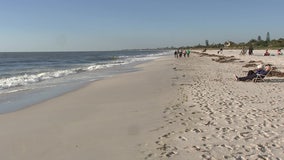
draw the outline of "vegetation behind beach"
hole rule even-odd
[[[209,43],[209,40],[205,40],[204,46],[203,44],[199,44],[194,46],[184,46],[178,48],[183,48],[204,49],[204,48],[211,49],[227,48],[230,49],[242,49],[243,47],[248,48],[248,47],[252,47],[255,49],[268,49],[266,48],[275,49],[282,49],[284,45],[284,38],[274,39],[270,40],[270,36],[269,32],[267,32],[265,40],[262,40],[261,36],[258,36],[257,39],[252,39],[247,42],[243,42],[237,43],[229,40],[224,43]]]

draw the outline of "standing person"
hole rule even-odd
[[[281,49],[278,49],[277,51],[277,55],[283,55],[283,52],[282,54]]]
[[[184,48],[183,53],[184,57],[186,57],[186,50]]]
[[[176,49],[174,53],[175,58],[178,58],[178,51]]]
[[[251,45],[249,48],[249,52],[248,53],[249,55],[253,55],[253,47]]]
[[[190,49],[187,49],[186,51],[187,57],[189,57],[190,51]]]
[[[245,55],[247,51],[246,51],[245,47],[242,47],[242,49],[240,55]]]
[[[180,59],[182,56],[182,50],[180,49],[179,48],[178,52]]]

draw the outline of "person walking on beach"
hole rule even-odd
[[[178,51],[176,49],[174,53],[175,58],[178,58]]]
[[[245,55],[247,51],[245,47],[242,47],[242,49],[240,55]]]
[[[182,50],[180,49],[178,50],[179,58],[183,57],[182,56]]]
[[[249,48],[249,52],[248,53],[249,55],[253,55],[253,47],[251,45]]]
[[[184,49],[182,53],[185,58],[186,56],[186,50]]]
[[[281,49],[278,49],[277,51],[277,55],[283,55],[283,52],[282,54]]]
[[[190,54],[190,50],[188,48],[186,51],[186,52],[188,58]]]
[[[255,71],[252,70],[248,71],[247,75],[244,77],[238,77],[236,74],[235,77],[237,81],[243,81],[252,80],[257,77],[258,74],[265,75],[268,73],[271,68],[269,65],[266,65],[264,70],[263,68],[263,65],[261,64],[257,66],[257,70]]]

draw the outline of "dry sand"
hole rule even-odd
[[[164,123],[159,130],[162,134],[157,138],[155,142],[148,142],[152,147],[144,147],[147,156],[144,159],[169,159],[184,160],[191,159],[195,160],[204,159],[211,160],[218,159],[229,159],[236,160],[249,159],[253,160],[258,159],[284,159],[284,101],[283,97],[284,93],[284,79],[280,77],[267,77],[268,81],[260,83],[248,82],[240,82],[235,80],[233,74],[245,75],[244,71],[254,68],[250,68],[242,67],[255,60],[255,66],[260,63],[269,63],[279,70],[283,70],[283,56],[275,56],[267,57],[261,56],[262,51],[257,51],[255,56],[239,56],[239,51],[225,50],[222,55],[212,56],[218,51],[209,51],[207,55],[191,55],[189,59],[182,58],[175,60],[174,64],[176,73],[175,84],[178,88],[178,98],[175,105],[164,108]]]
[[[103,160],[170,159],[178,160],[221,159],[284,159],[284,98],[284,78],[278,77],[267,77],[268,81],[259,83],[235,81],[233,74],[244,75],[251,67],[242,67],[248,64],[268,63],[273,65],[278,70],[283,72],[284,66],[284,56],[278,56],[262,57],[262,51],[255,51],[255,56],[240,56],[236,50],[224,50],[222,56],[226,56],[225,60],[219,57],[209,56],[218,52],[210,50],[207,55],[192,53],[189,58],[174,59],[171,55],[143,65],[141,71],[120,75],[96,82],[81,89],[17,112],[6,114],[0,116],[0,149],[1,159],[10,160],[35,160],[42,159],[63,160],[94,159]]]

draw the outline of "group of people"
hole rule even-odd
[[[253,55],[253,50],[254,50],[252,46],[251,45],[248,49],[248,55]],[[247,50],[244,46],[241,51],[240,55],[245,55],[247,52]]]
[[[174,55],[176,58],[187,57],[189,57],[191,51],[188,49],[187,50],[183,49],[178,49],[180,50],[175,50]]]
[[[236,80],[239,81],[245,81],[252,80],[257,77],[260,76],[262,78],[264,78],[271,69],[271,67],[272,66],[268,65],[265,66],[261,64],[259,65],[258,65],[256,70],[249,70],[246,76],[242,77],[236,76],[238,75],[234,75]]]
[[[249,70],[246,76],[240,77],[236,75],[234,75],[236,80],[239,81],[244,81],[253,80],[253,79],[258,77],[259,75],[262,78],[264,78],[269,72],[271,70],[271,66],[269,65],[265,65],[265,66],[262,64],[258,65],[256,70]],[[174,56],[177,58],[185,57],[189,57],[190,53],[190,51],[188,48],[187,50],[183,49],[179,49],[174,51]],[[253,49],[251,48],[249,48],[249,55],[252,55],[253,53]],[[223,50],[224,49],[220,49],[218,53],[221,54]],[[278,50],[282,55],[281,50],[281,49]],[[267,49],[266,51],[267,53],[265,54],[269,53]]]
[[[264,54],[264,56],[270,56],[271,55],[268,50],[267,48]],[[277,51],[277,55],[283,55],[283,52],[282,54],[281,49],[278,49]]]
[[[240,53],[240,55],[246,55],[247,53],[247,49],[244,47],[243,47]],[[254,48],[250,47],[248,49],[248,55],[253,55],[253,49]],[[273,55],[275,54],[270,54],[267,48],[264,54],[264,56],[268,56]],[[278,49],[276,54],[279,55],[283,55],[283,52],[282,54],[281,49]]]

